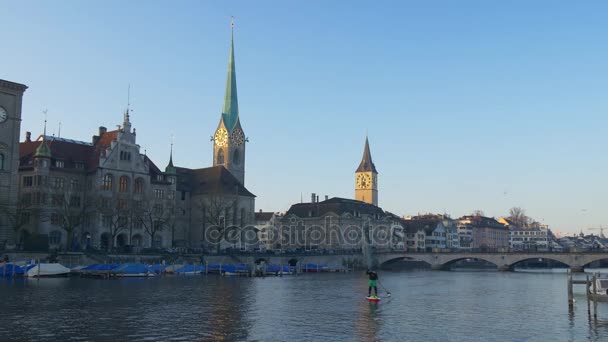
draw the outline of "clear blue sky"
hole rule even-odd
[[[354,172],[361,158],[366,129],[369,133],[373,159],[379,171],[380,206],[401,215],[444,211],[456,217],[480,209],[490,216],[504,216],[512,206],[522,206],[531,216],[564,233],[608,223],[607,169],[608,85],[608,2],[508,1],[172,1],[0,1],[0,21],[4,26],[0,59],[0,77],[30,86],[24,98],[22,133],[41,134],[44,108],[48,108],[51,134],[62,121],[62,136],[89,141],[100,124],[112,129],[121,121],[127,98],[127,85],[131,83],[132,121],[138,132],[138,142],[162,168],[168,162],[170,135],[176,134],[174,160],[179,167],[207,167],[213,162],[210,138],[219,120],[225,86],[230,34],[229,17],[236,16],[235,48],[241,122],[250,141],[247,147],[246,184],[257,197],[257,209],[282,211],[312,192],[350,198],[354,196]]]

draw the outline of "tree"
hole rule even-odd
[[[151,247],[155,247],[154,244],[155,238],[157,234],[163,231],[167,223],[170,219],[172,215],[166,206],[164,206],[161,202],[149,201],[139,201],[138,206],[135,210],[136,214],[136,219],[139,219],[145,231],[150,237]]]
[[[54,187],[51,191],[52,200],[51,215],[51,221],[61,227],[67,234],[67,244],[68,250],[72,245],[74,232],[84,224],[87,212],[88,204],[87,198],[83,199],[77,185],[72,184],[66,187],[62,186]]]
[[[208,227],[214,227],[218,232],[218,240],[216,244],[216,252],[220,253],[221,246],[221,242],[225,237],[228,218],[232,213],[233,218],[236,216],[237,196],[208,195],[202,198],[197,202],[197,206],[201,213],[201,219],[203,227],[203,236],[205,236]]]
[[[526,228],[531,223],[531,219],[527,216],[526,215],[525,210],[520,207],[514,207],[509,210],[509,216],[506,218],[510,221],[516,226],[520,228]]]
[[[32,206],[31,199],[31,194],[27,194],[30,196],[21,196],[18,200],[15,206],[11,206],[7,204],[0,205],[0,215],[6,217],[8,221],[8,225],[13,229],[14,233],[14,238],[16,244],[19,239],[19,233],[23,228],[29,224],[32,212],[36,211],[37,212],[36,208]]]
[[[111,198],[100,198],[98,202],[98,210],[102,216],[102,223],[104,227],[108,228],[111,238],[107,247],[110,251],[114,246],[114,242],[119,234],[128,227],[130,212],[129,208],[131,204],[130,201],[124,198],[115,197]]]

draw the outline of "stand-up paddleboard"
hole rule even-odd
[[[371,297],[366,297],[367,300],[371,302],[378,302],[382,299],[380,297],[374,296],[369,296]]]

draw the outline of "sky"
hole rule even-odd
[[[219,122],[225,88],[230,38],[230,17],[235,16],[235,51],[240,119],[249,141],[246,154],[246,187],[257,195],[256,210],[283,211],[311,194],[354,198],[355,171],[360,161],[367,131],[374,162],[379,172],[379,206],[396,214],[447,213],[456,218],[480,209],[488,216],[501,217],[514,205],[562,235],[608,225],[606,130],[608,123],[608,27],[605,20],[608,2],[508,1],[321,1],[76,1],[0,1],[0,20],[5,28],[0,49],[0,78],[29,85],[24,97],[21,140],[29,130],[35,137],[43,132],[44,109],[48,110],[49,131],[67,138],[90,141],[100,125],[113,129],[121,123],[130,84],[131,119],[141,148],[162,168],[168,163],[171,138],[174,134],[174,161],[177,166],[196,168],[212,166],[212,143],[210,139]]]

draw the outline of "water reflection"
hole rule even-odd
[[[377,304],[366,302],[367,284],[361,274],[324,274],[277,278],[223,278],[215,276],[169,277],[146,279],[100,280],[94,279],[3,279],[0,283],[0,340],[77,340],[192,341],[196,340],[239,341],[400,341],[404,340],[447,341],[493,340],[498,341],[601,340],[608,335],[608,303],[599,303],[597,321],[589,315],[583,286],[575,288],[576,304],[568,309],[565,274],[452,272],[430,272],[383,272],[382,281],[394,294]]]

